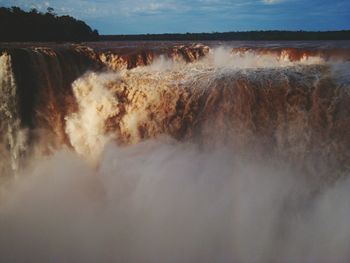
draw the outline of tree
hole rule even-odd
[[[36,8],[32,8],[31,10],[30,8],[30,13],[37,14],[38,14],[38,10]]]
[[[56,13],[54,12],[54,8],[50,7],[47,7],[47,13],[51,15],[56,16]]]
[[[76,19],[70,16],[58,16],[54,13],[54,9],[51,7],[47,7],[47,13],[40,13],[37,9],[33,8],[30,11],[26,12],[17,7],[6,8],[4,7],[0,7],[0,41],[85,41],[96,40],[99,38],[97,30],[93,31],[85,22]]]

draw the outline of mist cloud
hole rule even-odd
[[[259,159],[243,159],[237,156],[234,151],[225,148],[206,150],[189,143],[180,143],[164,138],[128,147],[121,147],[111,144],[106,147],[99,168],[92,167],[81,158],[66,150],[59,151],[51,157],[35,161],[24,173],[23,179],[3,188],[0,210],[0,255],[5,262],[199,262],[344,262],[350,257],[347,247],[350,241],[350,231],[347,226],[350,213],[349,197],[350,181],[346,179],[315,194],[302,175],[278,162]]]

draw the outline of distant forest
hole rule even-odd
[[[258,31],[236,32],[227,32],[221,33],[217,32],[211,33],[197,33],[175,34],[154,34],[132,35],[101,35],[99,40],[110,41],[134,41],[155,40],[162,41],[169,40],[176,41],[193,40],[191,41],[216,40],[230,41],[239,40],[260,40],[264,41],[277,40],[350,40],[350,30],[336,31],[322,31],[318,32],[302,31],[279,31]]]
[[[18,7],[4,8],[6,7],[0,7],[0,41],[78,41],[85,41],[98,40],[99,36],[97,31],[90,28],[85,22],[76,19],[70,16],[58,16],[54,13],[54,9],[49,7],[46,13],[42,13],[35,9],[31,9],[28,13]]]

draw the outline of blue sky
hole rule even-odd
[[[350,0],[227,0],[97,0],[0,0],[0,6],[19,6],[25,9],[36,8],[43,11],[49,6],[54,8],[58,15],[68,14],[85,21],[91,26],[102,34],[118,34],[196,32],[216,32],[277,29],[282,30],[329,30],[350,29]]]

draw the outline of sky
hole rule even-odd
[[[211,32],[243,31],[256,30],[314,30],[318,31],[350,29],[350,0],[218,0],[0,0],[0,6],[18,6],[26,10],[34,8],[45,12],[48,6],[52,7],[58,15],[70,15],[83,20],[93,28],[98,30],[100,34],[129,34],[162,33]]]

